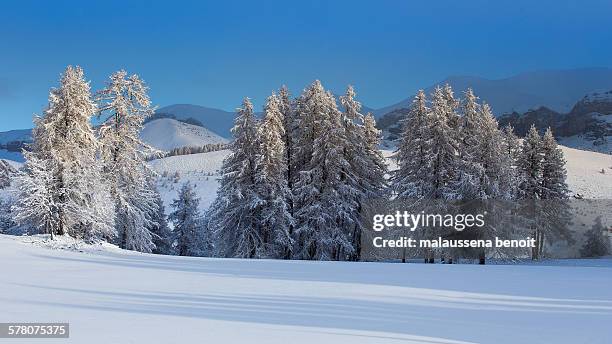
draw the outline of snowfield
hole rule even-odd
[[[146,123],[143,128],[140,135],[142,141],[155,148],[164,151],[168,151],[175,148],[186,147],[199,147],[207,144],[222,143],[227,143],[228,140],[203,127],[185,123],[169,118],[162,118]]]
[[[212,152],[178,156],[174,156],[155,160],[149,162],[149,166],[160,176],[158,179],[158,187],[164,203],[166,207],[166,212],[170,213],[170,205],[174,199],[178,198],[178,193],[183,183],[188,182],[195,186],[195,192],[201,200],[200,205],[200,211],[205,211],[214,200],[216,196],[216,191],[219,185],[218,179],[223,160],[230,152],[229,150],[221,150]]]
[[[149,255],[125,251],[108,246],[72,248],[69,241],[61,240],[49,249],[40,237],[13,237],[0,235],[0,261],[4,262],[0,281],[0,322],[70,322],[70,339],[43,340],[36,338],[36,343],[52,342],[73,343],[337,343],[493,343],[497,344],[510,343],[609,343],[612,336],[612,264],[610,260],[599,260],[599,267],[507,265],[461,265],[325,262],[221,259]],[[24,339],[11,341],[3,338],[2,343],[26,343]],[[63,241],[73,250],[59,250]]]

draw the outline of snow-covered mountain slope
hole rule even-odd
[[[579,194],[588,199],[612,199],[612,155],[610,155],[565,147],[560,145],[566,159],[567,177],[567,182],[573,194]]]
[[[586,68],[582,69],[560,70],[549,70],[523,73],[507,78],[494,80],[470,76],[462,76],[450,77],[425,89],[429,93],[437,85],[450,84],[457,94],[471,87],[479,97],[491,105],[494,112],[498,116],[506,113],[517,112],[523,112],[543,106],[561,113],[568,113],[574,104],[586,94],[601,90],[606,91],[612,89],[612,69],[606,68]],[[408,107],[414,97],[409,97],[395,104],[376,110],[377,116],[381,116],[395,109]]]
[[[204,106],[189,104],[175,104],[160,108],[155,112],[158,114],[166,114],[174,116],[178,119],[185,120],[192,118],[201,123],[207,128],[223,137],[229,138],[231,135],[230,130],[233,126],[233,122],[235,117],[234,113],[218,109],[205,107]]]
[[[143,141],[149,145],[159,150],[168,151],[174,148],[187,147],[199,147],[207,144],[222,143],[226,143],[229,141],[204,127],[189,124],[168,118],[163,118],[147,122],[142,129],[140,136]]]
[[[149,162],[149,166],[159,174],[158,185],[163,201],[166,206],[166,211],[170,213],[170,205],[174,199],[176,199],[179,191],[183,183],[188,182],[195,186],[195,192],[201,200],[200,205],[200,210],[205,212],[216,196],[216,191],[219,185],[218,181],[219,173],[223,160],[230,152],[229,150],[222,150],[213,152],[175,156],[154,160]]]
[[[106,246],[77,247],[81,252],[57,249],[62,246],[55,242],[50,250],[38,237],[11,237],[0,234],[0,261],[4,262],[0,282],[0,322],[70,322],[70,339],[62,339],[61,343],[175,343],[179,341],[187,343],[305,343],[367,344],[394,343],[462,344],[473,343],[515,344],[520,343],[607,343],[612,336],[612,271],[610,259],[558,261],[567,264],[577,263],[584,266],[469,265],[411,264],[223,259],[151,255],[121,250]],[[1,343],[47,343],[51,340],[3,339]]]

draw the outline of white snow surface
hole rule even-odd
[[[163,118],[147,122],[144,126],[140,135],[142,141],[155,148],[164,151],[168,151],[175,148],[186,147],[199,147],[207,144],[222,143],[227,143],[228,140],[203,127],[181,122],[170,118]]]
[[[101,246],[70,247],[70,240],[62,240],[47,247],[42,237],[13,237],[0,235],[0,261],[4,262],[0,281],[0,322],[70,322],[70,339],[35,340],[31,343],[270,343],[351,343],[423,343],[432,344],[455,343],[582,343],[605,344],[612,338],[612,263],[610,259],[599,260],[599,266],[588,266],[590,261],[575,261],[578,266],[504,265],[463,265],[327,262],[223,259],[148,255]],[[27,343],[27,339],[2,339],[2,343]]]
[[[212,152],[196,154],[175,156],[150,161],[149,165],[153,170],[159,174],[158,185],[167,212],[170,212],[170,205],[173,200],[177,198],[178,194],[183,183],[188,182],[195,186],[195,192],[201,200],[200,205],[200,210],[205,212],[216,196],[216,191],[219,185],[218,178],[220,177],[219,173],[224,158],[231,152],[228,150],[221,150]]]

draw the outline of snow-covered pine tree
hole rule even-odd
[[[519,187],[520,195],[521,199],[539,199],[541,194],[542,153],[541,148],[542,140],[534,124],[532,125],[523,141],[518,165],[521,173],[521,183]]]
[[[299,176],[294,189],[295,215],[296,225],[295,236],[296,242],[295,257],[303,259],[336,260],[351,258],[355,253],[351,235],[358,219],[358,205],[354,198],[360,191],[355,189],[355,176],[350,169],[350,164],[345,157],[345,148],[348,144],[341,114],[331,93],[325,91],[320,81],[316,80],[311,86],[306,89],[296,102],[296,113],[298,124],[296,139],[296,165],[299,169]]]
[[[165,208],[159,191],[155,190],[155,196],[156,210],[154,214],[152,214],[148,230],[152,233],[152,239],[155,247],[151,252],[157,254],[170,255],[174,254],[174,232],[169,229],[165,212]]]
[[[388,173],[385,159],[380,150],[379,146],[381,139],[381,132],[376,126],[376,121],[374,117],[370,112],[364,117],[363,124],[363,130],[366,156],[368,159],[368,170],[364,177],[369,181],[369,187],[366,193],[366,197],[384,197],[388,196],[388,184],[385,175]]]
[[[200,200],[197,196],[191,184],[187,182],[182,186],[177,199],[174,200],[171,206],[173,210],[168,219],[173,222],[174,227],[173,231],[176,239],[176,254],[180,256],[202,256],[202,250],[208,246],[206,242],[203,241],[206,237],[202,228],[202,219],[198,209]]]
[[[402,132],[397,150],[394,156],[398,163],[398,170],[393,174],[391,188],[398,199],[408,199],[421,200],[425,198],[429,198],[431,194],[431,188],[429,183],[427,183],[427,176],[430,172],[428,167],[429,161],[430,147],[429,120],[430,110],[427,106],[427,101],[426,96],[423,90],[419,90],[413,101],[408,116],[402,123]]]
[[[261,258],[267,256],[267,248],[257,220],[263,200],[259,196],[256,183],[257,169],[261,148],[258,138],[258,122],[254,115],[251,101],[245,97],[241,108],[237,109],[238,114],[232,132],[234,139],[232,146],[232,153],[224,160],[221,172],[220,184],[215,201],[210,208],[207,221],[209,228],[215,231],[217,255],[224,257]]]
[[[285,148],[285,138],[283,113],[281,109],[281,101],[278,96],[273,93],[267,100],[264,109],[264,117],[259,129],[259,141],[261,145],[261,151],[257,162],[256,177],[256,185],[262,201],[257,227],[261,228],[263,242],[267,246],[265,256],[277,258],[290,257],[293,246],[290,230],[293,223],[293,218],[289,211],[290,207],[288,201],[292,196],[287,183],[287,158]]]
[[[604,233],[606,229],[603,225],[601,220],[601,216],[598,216],[595,220],[593,225],[591,229],[585,233],[585,241],[580,251],[581,257],[599,257],[609,255],[611,252],[610,243],[610,239]]]
[[[146,156],[142,149],[146,146],[140,139],[139,134],[144,122],[153,112],[150,100],[147,94],[147,85],[136,75],[128,76],[127,71],[121,70],[112,74],[106,87],[97,93],[97,100],[99,104],[99,114],[106,118],[99,131],[104,167],[104,174],[111,187],[111,194],[114,200],[116,215],[115,225],[118,235],[118,244],[123,248],[144,252],[151,252],[155,247],[152,234],[147,229],[155,225],[150,224],[152,214],[157,212],[156,194],[147,180],[147,173]]]
[[[340,97],[340,102],[344,110],[342,120],[344,138],[338,142],[344,144],[343,155],[349,164],[343,174],[350,177],[345,180],[351,189],[355,190],[354,200],[357,204],[356,213],[360,213],[364,203],[375,198],[385,196],[386,186],[385,174],[386,166],[378,146],[380,139],[380,132],[375,128],[376,123],[371,115],[367,118],[361,114],[361,105],[355,98],[356,94],[353,87],[349,85],[345,95]],[[354,217],[354,227],[350,235],[352,239],[355,252],[351,259],[359,259],[361,250],[361,234],[364,229],[362,224],[358,217]]]
[[[521,182],[519,186],[519,197],[522,202],[522,213],[528,220],[532,238],[539,242],[541,236],[540,225],[542,210],[540,201],[542,193],[541,187],[542,175],[542,140],[535,126],[536,125],[532,125],[523,141],[519,163],[519,167]],[[532,259],[539,259],[540,250],[537,246],[533,248],[531,253]]]
[[[537,256],[542,258],[545,240],[556,239],[563,239],[572,243],[572,234],[568,227],[571,222],[571,216],[569,200],[569,189],[566,182],[567,175],[563,153],[557,145],[556,141],[550,128],[548,128],[543,137],[541,146],[542,158],[542,166],[540,196],[542,205],[542,220],[539,225],[538,252]]]
[[[17,203],[12,207],[12,211],[16,213],[15,222],[27,224],[39,233],[49,234],[53,240],[55,234],[59,233],[59,222],[58,211],[55,201],[58,198],[54,194],[55,181],[51,164],[51,160],[39,159],[34,152],[23,151],[26,162],[23,169],[19,171],[15,179],[17,187],[21,192]]]
[[[91,99],[90,88],[80,67],[68,66],[61,78],[59,88],[52,89],[49,96],[49,104],[42,117],[35,118],[35,127],[33,134],[32,154],[25,155],[29,159],[26,163],[31,171],[30,178],[40,177],[40,180],[33,179],[28,182],[22,179],[29,187],[22,190],[20,204],[28,204],[39,212],[18,207],[17,218],[27,219],[37,224],[44,223],[47,232],[61,235],[68,234],[72,236],[89,240],[114,237],[115,233],[113,226],[114,217],[106,184],[101,176],[101,169],[97,159],[98,142],[90,124],[90,119],[96,112],[96,105]],[[53,207],[53,220],[50,216],[48,206]],[[27,193],[35,189],[39,192]]]
[[[430,146],[427,158],[429,170],[428,174],[424,176],[429,189],[431,198],[436,199],[457,199],[457,195],[458,191],[454,189],[452,183],[458,172],[459,164],[457,151],[458,147],[457,139],[458,135],[455,128],[455,102],[454,98],[449,98],[448,91],[436,86],[432,96],[432,105],[430,113],[428,117],[428,141]]]

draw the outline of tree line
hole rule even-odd
[[[565,161],[549,128],[542,138],[534,126],[521,144],[510,126],[500,130],[489,106],[480,102],[470,89],[465,92],[463,99],[456,98],[450,86],[437,87],[428,98],[423,91],[418,91],[404,124],[395,156],[399,169],[390,173],[379,148],[380,134],[372,114],[363,115],[352,86],[338,99],[317,80],[292,99],[286,86],[272,93],[265,102],[263,119],[256,118],[251,101],[245,98],[235,120],[230,155],[224,160],[216,199],[204,215],[198,212],[199,200],[192,184],[184,184],[168,218],[155,183],[155,175],[148,167],[138,134],[144,122],[153,112],[145,83],[137,76],[120,71],[111,75],[105,88],[92,94],[81,68],[69,66],[62,75],[59,87],[51,90],[48,107],[35,119],[34,142],[25,154],[26,162],[17,179],[21,194],[13,208],[16,221],[53,236],[66,234],[86,240],[107,240],[127,249],[155,253],[228,257],[330,260],[360,260],[362,255],[362,234],[368,229],[363,219],[364,208],[374,199],[417,200],[424,204],[460,200],[501,200],[505,201],[556,200],[540,213],[547,215],[523,225],[540,243],[531,253],[536,259],[542,256],[545,239],[569,238]],[[487,205],[490,216],[511,216],[506,208]],[[93,117],[102,118],[103,125],[94,130],[90,124]],[[485,228],[478,235],[499,234],[500,228]],[[520,232],[509,224],[503,231],[510,236]],[[421,233],[424,237],[445,234],[427,229]],[[429,261],[436,252],[422,252]]]

